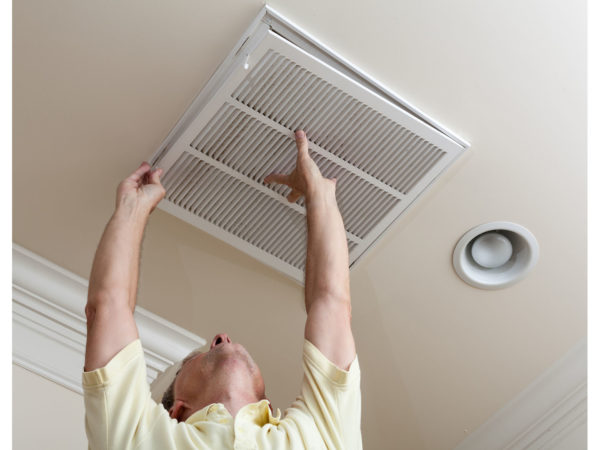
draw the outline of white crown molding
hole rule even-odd
[[[458,445],[455,450],[552,449],[563,439],[587,422],[587,347],[585,338],[574,346],[567,354],[557,361],[531,384]]]
[[[84,309],[87,299],[88,281],[13,243],[13,362],[21,366],[77,392],[82,394],[81,377],[84,361],[86,334],[86,323]],[[158,374],[193,350],[206,344],[206,340],[138,306],[134,314],[144,350],[147,367],[148,381],[152,382]]]

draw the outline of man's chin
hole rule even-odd
[[[238,344],[233,344],[224,347],[219,353],[218,361],[219,365],[226,365],[233,369],[234,367],[241,366],[247,371],[249,370],[253,372],[256,365],[250,355],[242,345]]]

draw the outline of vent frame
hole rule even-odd
[[[270,50],[289,56],[290,51],[297,56],[311,73],[328,80],[327,74],[323,75],[323,69],[336,74],[337,83],[334,87],[350,93],[355,99],[387,117],[403,117],[420,136],[426,136],[429,142],[446,151],[447,157],[439,158],[423,177],[410,188],[411,195],[407,195],[385,185],[379,180],[312,142],[309,149],[320,157],[368,181],[399,200],[366,234],[360,237],[347,230],[347,236],[351,247],[350,254],[351,268],[355,265],[365,253],[431,183],[435,181],[470,144],[456,136],[406,102],[398,100],[397,96],[355,68],[270,8],[266,6],[242,36],[234,49],[214,74],[150,160],[153,166],[159,165],[167,172],[182,154],[190,154],[201,160],[217,167],[228,175],[241,179],[239,173],[227,166],[194,149],[191,145],[210,121],[226,104],[231,105],[249,116],[290,137],[293,144],[293,132],[282,125],[267,118],[262,114],[232,98],[232,94],[243,83],[247,76]],[[303,271],[286,263],[240,238],[164,199],[160,204],[160,208],[225,241],[303,284],[304,275]],[[303,206],[288,203],[286,198],[252,179],[244,179],[246,183],[296,211],[305,214]],[[324,54],[329,61],[337,61],[334,67],[323,62]],[[323,49],[319,54],[314,48]]]

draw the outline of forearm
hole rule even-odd
[[[88,296],[88,307],[95,308],[103,302],[107,302],[117,306],[127,305],[132,312],[135,308],[139,271],[139,263],[140,247],[147,218],[147,214],[124,208],[117,208],[106,227],[97,249],[93,264],[89,283]]]
[[[346,235],[341,215],[337,206],[334,183],[330,183],[325,185],[313,194],[307,197],[307,221],[308,235],[305,280],[305,295],[307,313],[315,301],[328,300],[350,302],[349,271],[349,262]]]
[[[161,169],[151,170],[150,164],[143,162],[139,168],[120,183],[117,189],[116,209],[105,229],[96,252],[89,281],[88,298],[85,310],[87,321],[86,353],[84,370],[91,371],[104,366],[121,350],[139,336],[134,317],[138,281],[140,248],[144,230],[149,215],[165,195],[165,191],[160,182]]]
[[[349,260],[345,228],[335,198],[336,184],[335,179],[324,178],[316,164],[310,156],[306,136],[303,130],[296,130],[295,135],[298,152],[295,169],[289,174],[270,173],[265,179],[266,183],[277,182],[293,188],[287,197],[289,202],[295,202],[301,195],[305,195],[307,216],[307,249],[305,275],[305,298],[307,317],[304,336],[306,340],[314,344],[325,357],[338,367],[347,370],[357,354],[351,328],[351,310],[349,276]]]

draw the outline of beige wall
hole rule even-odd
[[[35,449],[54,450],[79,450],[87,448],[87,441],[84,428],[84,408],[82,396],[55,383],[33,373],[13,363],[13,450],[31,450]]]

